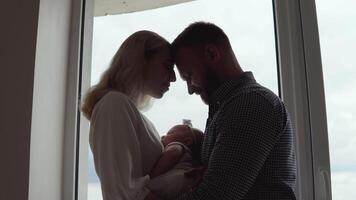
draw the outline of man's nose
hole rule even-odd
[[[187,82],[188,93],[191,95],[196,91],[194,89],[189,82]]]

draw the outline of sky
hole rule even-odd
[[[229,37],[234,51],[241,65],[245,71],[252,71],[257,81],[278,94],[278,84],[272,2],[265,0],[251,0],[247,1],[237,0],[198,0],[192,2],[151,10],[127,14],[94,18],[92,69],[92,84],[97,83],[102,72],[107,68],[112,57],[122,42],[131,34],[139,30],[150,30],[156,32],[171,42],[186,26],[193,22],[202,20],[212,22],[221,27]],[[356,93],[351,91],[356,85],[356,69],[353,52],[356,46],[356,21],[351,19],[356,19],[356,2],[349,0],[334,1],[330,0],[316,0],[317,7],[325,88],[332,176],[333,200],[353,199],[356,195],[356,191],[352,188],[356,186],[356,158],[353,154],[356,150]],[[156,100],[152,108],[144,113],[155,125],[161,136],[171,127],[182,122],[182,119],[191,119],[194,127],[204,130],[208,107],[195,95],[188,95],[185,83],[177,75],[177,81],[171,84],[170,90],[160,99]],[[92,158],[90,154],[89,159],[89,173],[88,200],[101,200],[99,184],[94,171]]]

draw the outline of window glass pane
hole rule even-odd
[[[333,0],[316,0],[321,48],[323,69],[327,112],[329,141],[331,164],[332,198],[335,200],[355,199],[356,193],[355,187],[356,185],[356,158],[355,154],[356,150],[356,91],[355,93],[356,79],[355,51],[356,43],[356,25],[355,21],[356,17],[356,2],[349,0],[331,1]]]
[[[96,17],[94,19],[93,57],[92,64],[92,85],[97,83],[101,74],[108,66],[109,62],[120,45],[129,35],[136,31],[144,29],[156,32],[172,42],[175,37],[187,26],[191,23],[197,21],[208,21],[214,23],[222,28],[229,37],[238,60],[244,70],[253,72],[257,81],[278,94],[278,82],[276,60],[275,43],[272,2],[265,0],[235,1],[237,0],[209,0],[201,1],[197,0],[192,2],[152,10],[112,16]],[[167,92],[162,99],[156,100],[152,108],[148,111],[144,113],[155,125],[160,134],[164,134],[169,128],[176,124],[180,124],[183,118],[191,119],[194,126],[204,131],[208,108],[196,95],[188,95],[186,85],[177,75],[177,81],[171,84],[170,91]],[[89,159],[89,173],[88,196],[88,200],[97,200],[101,199],[100,185],[94,169],[92,154],[90,152]]]

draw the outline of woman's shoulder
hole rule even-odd
[[[109,91],[108,93],[103,96],[95,106],[93,112],[94,113],[98,112],[100,110],[112,110],[110,111],[117,110],[126,110],[128,109],[132,111],[135,110],[137,110],[136,107],[129,97],[125,94],[121,92],[117,91]]]
[[[108,93],[104,95],[100,101],[106,102],[108,101],[112,101],[120,103],[131,103],[131,101],[127,95],[121,92],[117,91],[108,91],[110,92],[106,92]]]
[[[119,106],[121,105],[126,106],[135,107],[135,106],[131,99],[125,94],[121,92],[117,91],[109,91],[108,93],[104,95],[100,101],[97,103],[100,105],[112,105]]]

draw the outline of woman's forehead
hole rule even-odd
[[[162,58],[166,60],[167,61],[171,62],[171,63],[175,62],[173,60],[173,56],[172,56],[170,51],[169,48],[162,48],[157,52],[157,56]]]

